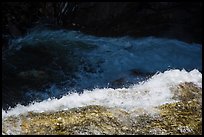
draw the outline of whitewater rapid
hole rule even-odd
[[[150,113],[154,113],[154,108],[163,104],[179,101],[172,99],[174,93],[170,89],[181,83],[186,82],[191,82],[195,84],[200,87],[202,87],[202,75],[199,71],[195,69],[189,72],[183,70],[173,69],[175,70],[170,70],[163,72],[165,73],[160,73],[156,74],[147,80],[134,85],[127,88],[120,88],[116,89],[108,88],[98,89],[98,88],[91,90],[85,90],[82,94],[74,93],[66,95],[59,99],[48,99],[41,102],[34,102],[26,106],[20,105],[20,104],[13,108],[7,111],[2,110],[2,118],[5,118],[9,116],[16,115],[25,114],[28,112],[35,112],[39,113],[46,112],[54,112],[62,110],[70,110],[68,109],[92,105],[99,105],[104,106],[110,108],[119,108],[128,111],[130,111],[138,109],[142,109]]]
[[[56,30],[36,30],[24,36],[10,41],[9,49],[4,52],[3,60],[12,68],[21,68],[24,60],[9,62],[12,56],[25,55],[29,58],[31,53],[26,54],[26,46],[31,47],[40,51],[45,48],[46,53],[51,52],[53,56],[52,64],[47,64],[53,67],[51,71],[56,73],[55,79],[62,76],[66,78],[67,68],[63,64],[69,62],[73,63],[73,75],[69,75],[69,79],[61,82],[66,84],[62,87],[58,87],[53,82],[51,87],[45,90],[38,92],[34,90],[25,91],[25,98],[34,99],[34,101],[26,106],[19,104],[17,106],[6,111],[2,109],[2,118],[14,115],[18,115],[26,113],[30,111],[37,112],[44,112],[66,110],[73,108],[91,105],[99,105],[111,108],[118,108],[130,111],[141,108],[149,112],[153,112],[153,108],[160,105],[177,101],[172,98],[173,94],[170,89],[175,86],[183,82],[194,82],[197,86],[202,87],[202,52],[200,44],[192,43],[187,43],[177,40],[152,37],[139,38],[137,39],[126,36],[117,38],[98,37],[84,34],[76,31]],[[28,68],[24,73],[19,69],[19,74],[24,74],[33,69],[30,64],[26,64]],[[56,64],[62,61],[62,63],[56,68]],[[43,68],[44,73],[49,68]],[[44,58],[37,58],[37,62]],[[60,59],[57,57],[63,54]],[[121,80],[121,84],[116,82]],[[38,71],[35,72],[42,72],[42,70]],[[134,76],[133,72],[137,73]],[[36,67],[38,70],[40,67]]]

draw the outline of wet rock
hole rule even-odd
[[[174,93],[174,97],[172,98],[177,99],[184,101],[188,101],[196,99],[197,100],[201,103],[202,103],[202,97],[201,99],[202,93],[202,88],[195,85],[196,84],[186,82],[181,84],[177,87],[172,88],[172,90]]]
[[[38,113],[30,112],[16,117],[12,116],[3,119],[2,124],[2,133],[7,134],[23,134],[32,135],[30,134],[53,135],[95,135],[97,134],[102,135],[120,135],[124,134],[145,135],[202,135],[202,103],[198,101],[197,97],[194,97],[187,100],[182,99],[176,102],[162,105],[157,107],[158,112],[152,115],[147,112],[142,113],[138,112],[143,110],[137,110],[129,112],[123,110],[119,108],[109,108],[101,106],[95,105],[87,106],[83,107],[75,108],[68,110],[53,112],[48,112]],[[190,83],[182,83],[177,87],[183,86],[188,89],[190,87],[192,92],[197,91],[197,87],[194,86]],[[202,92],[202,89],[199,89],[199,92]],[[177,92],[183,92],[181,89]],[[179,96],[183,96],[180,93]],[[200,98],[203,96],[197,96]]]
[[[191,135],[202,134],[202,88],[196,86],[195,84],[186,82],[182,83],[173,89],[172,90],[174,93],[174,98],[179,100],[179,102],[168,104],[167,104],[160,106],[160,112],[161,120],[152,122],[166,130],[168,134],[174,134],[181,135],[179,134],[187,135]]]
[[[151,124],[153,124],[157,127],[161,127],[166,130],[168,134],[172,134],[179,135],[183,134],[184,135],[193,135],[202,134],[202,108],[200,102],[199,104],[197,100],[194,100],[185,102],[180,102],[164,105],[160,106],[161,110],[160,116],[161,114],[161,120],[155,121]]]
[[[98,132],[100,132],[100,134],[113,134],[118,131],[118,129],[115,125],[120,125],[117,120],[118,119],[115,119],[111,112],[107,111],[107,109],[99,106],[90,106],[81,108],[75,109],[73,109],[69,111],[65,111],[54,113],[47,114],[45,113],[42,115],[36,114],[36,116],[31,118],[30,125],[28,126],[35,128],[35,132],[34,129],[29,129],[29,132],[25,134],[73,134],[79,133],[82,134],[94,134]],[[41,130],[46,128],[45,124],[42,123],[49,123],[50,129],[49,133],[46,131],[48,130]],[[46,117],[49,117],[49,121],[45,122],[41,121]],[[27,123],[28,121],[27,120],[22,123]]]

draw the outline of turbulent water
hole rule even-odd
[[[173,93],[171,93],[170,88],[184,82],[192,82],[202,88],[202,75],[198,70],[193,70],[190,72],[186,72],[185,70],[179,71],[181,70],[169,70],[159,74],[155,75],[144,83],[136,84],[128,88],[121,88],[115,89],[109,88],[99,89],[95,89],[91,91],[85,90],[83,94],[79,94],[75,93],[66,95],[59,99],[51,99],[45,100],[41,102],[36,102],[27,106],[18,105],[18,106],[8,111],[9,112],[2,111],[2,117],[10,116],[13,115],[17,115],[26,113],[30,111],[35,112],[47,112],[52,111],[67,110],[71,108],[80,107],[90,105],[100,105],[108,107],[119,108],[123,109],[127,111],[135,110],[140,108],[145,110],[151,113],[155,113],[152,111],[154,107],[167,103],[176,102],[172,99]]]
[[[175,86],[183,82],[192,82],[201,87],[202,87],[202,56],[201,45],[197,44],[190,44],[177,40],[151,37],[139,38],[137,39],[129,37],[112,38],[89,36],[76,31],[54,30],[38,30],[30,33],[23,37],[11,41],[9,49],[3,53],[3,61],[12,66],[21,77],[31,71],[45,73],[54,76],[48,80],[51,81],[46,88],[38,89],[34,89],[30,88],[24,92],[24,98],[28,98],[28,101],[34,101],[26,106],[20,104],[6,111],[2,109],[2,118],[13,115],[17,115],[26,113],[30,111],[39,112],[66,110],[72,108],[90,105],[100,105],[115,108],[120,108],[129,111],[141,108],[151,113],[154,113],[154,107],[164,104],[177,101],[172,98],[173,94],[170,89]],[[33,52],[37,48],[36,53],[43,50],[42,54],[49,52],[51,60],[41,61],[47,56],[41,56],[28,61],[18,63],[19,60],[12,60],[12,57],[27,55],[22,59],[26,59],[30,54],[26,54],[30,47]],[[50,62],[53,64],[45,64]],[[37,81],[42,80],[37,78]],[[35,65],[40,64],[43,66]]]

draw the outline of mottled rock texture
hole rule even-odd
[[[70,109],[71,110],[67,110],[55,112],[50,112],[36,113],[30,112],[26,115],[22,115],[15,117],[11,116],[3,120],[2,127],[3,134],[41,134],[45,135],[47,134],[60,135],[58,134],[71,135],[85,134],[92,135],[101,134],[110,135],[132,134],[137,135],[202,135],[202,102],[199,101],[202,97],[202,88],[200,88],[191,83],[183,83],[174,89],[175,92],[180,92],[173,97],[178,98],[178,102],[167,104],[162,105],[157,107],[158,113],[152,115],[148,113],[142,113],[138,115],[138,110],[127,112],[118,108],[108,108],[101,106],[94,105]],[[200,94],[201,96],[195,96],[192,94]],[[185,97],[185,100],[182,98]]]

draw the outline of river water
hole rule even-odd
[[[182,82],[192,82],[201,87],[202,87],[202,45],[194,43],[189,44],[175,39],[169,39],[153,37],[133,38],[128,36],[120,37],[98,37],[84,34],[77,31],[40,29],[36,29],[24,36],[14,39],[10,41],[9,49],[5,50],[2,57],[3,65],[3,100],[2,117],[21,114],[30,111],[40,112],[66,110],[72,108],[90,105],[100,105],[110,107],[116,107],[124,109],[128,111],[137,108],[142,108],[151,111],[151,108],[170,102],[174,102],[170,88]]]

